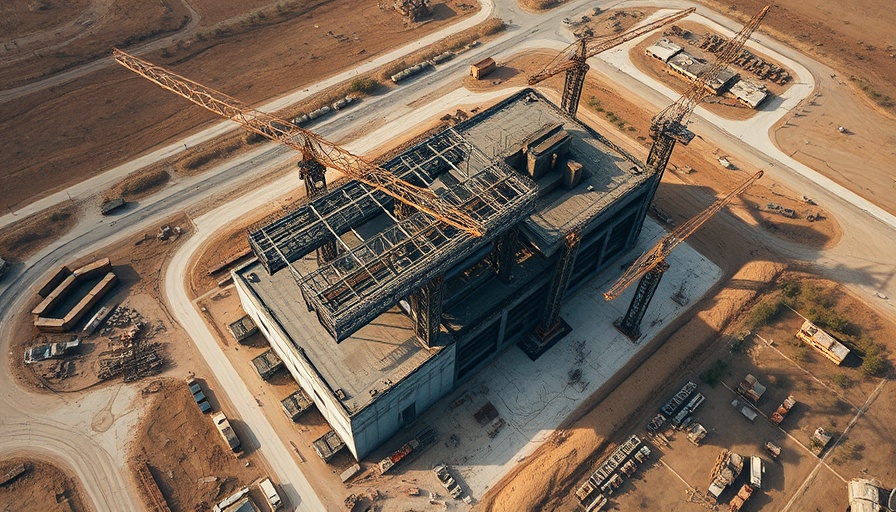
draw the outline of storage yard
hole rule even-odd
[[[653,8],[605,11],[568,2],[535,15],[499,0],[479,6],[456,0],[399,0],[360,7],[345,1],[161,4],[124,17],[127,0],[97,10],[47,4],[6,28],[5,91],[9,182],[0,199],[11,217],[34,200],[64,190],[69,201],[0,228],[0,281],[19,309],[0,312],[11,372],[31,399],[60,422],[4,397],[0,510],[15,510],[23,498],[43,510],[137,509],[163,512],[201,510],[585,510],[855,510],[896,494],[893,364],[896,334],[878,253],[891,239],[856,241],[855,213],[827,192],[796,189],[786,166],[821,158],[828,139],[838,166],[816,171],[867,195],[873,178],[851,179],[876,158],[871,177],[889,185],[893,122],[866,61],[848,82],[814,61],[809,72],[789,51],[759,43],[763,12],[727,11],[738,19],[731,53],[719,17]],[[374,59],[474,14],[485,7],[493,19],[391,62],[368,66]],[[561,51],[519,46],[521,33],[583,38]],[[771,128],[768,150],[734,129],[736,125]],[[878,204],[860,210],[883,220],[895,196],[882,184]],[[220,120],[174,94],[242,125],[228,133],[204,130]],[[810,19],[785,6],[772,34]],[[49,464],[59,443],[85,442],[91,445]],[[869,61],[896,41],[858,42]],[[296,104],[277,101],[279,113],[260,103],[305,88]],[[223,177],[238,166],[254,173],[256,185]],[[59,46],[52,56],[29,50],[37,39]],[[359,65],[350,84],[327,79]],[[656,107],[664,87],[684,96]],[[55,143],[53,152],[27,142],[39,136]],[[122,230],[98,244],[96,229]],[[83,188],[67,188],[93,175],[102,180]],[[40,281],[18,282],[39,264]],[[449,111],[429,102],[452,97]],[[809,81],[818,88],[796,103]],[[691,118],[699,103],[710,115]],[[76,21],[48,24],[51,15]],[[850,27],[832,37],[855,37]]]

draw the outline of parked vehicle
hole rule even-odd
[[[212,408],[206,397],[202,391],[201,386],[194,378],[190,378],[187,382],[188,387],[193,397],[195,402],[200,409],[201,412],[206,413],[210,412]]]
[[[275,511],[281,508],[282,504],[282,501],[273,484],[269,478],[266,478],[259,483],[259,487],[271,508]]]
[[[219,412],[212,417],[213,422],[224,440],[232,451],[236,452],[241,449],[241,444],[239,439],[234,431],[225,415],[223,413]]]

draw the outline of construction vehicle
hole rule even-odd
[[[280,509],[282,505],[282,501],[273,484],[269,478],[266,478],[259,483],[259,488],[262,492],[272,511]]]
[[[781,451],[781,447],[771,441],[767,441],[764,446],[765,450],[770,454],[772,458],[777,459],[780,455]]]
[[[234,453],[241,449],[241,443],[240,441],[223,412],[220,412],[211,417],[222,438],[228,446]]]
[[[653,142],[646,163],[647,172],[660,178],[668,163],[676,142],[687,145],[696,135],[687,128],[686,124],[695,107],[711,92],[709,86],[737,56],[752,33],[759,25],[771,6],[767,5],[749,21],[718,53],[718,59],[694,80],[690,88],[675,102],[656,115],[651,122],[650,132]],[[669,268],[662,255],[669,253],[660,246],[665,244],[678,245],[667,237],[654,250],[656,254],[646,253],[644,261],[639,260],[605,295],[606,300],[612,300],[636,279],[641,279],[636,292],[625,316],[615,324],[619,330],[635,341],[640,335],[640,323],[663,274]],[[697,217],[703,219],[694,225],[690,225],[688,235],[715,213],[708,210]],[[654,187],[658,186],[660,179],[656,179]]]
[[[710,476],[711,483],[708,489],[708,494],[718,499],[724,489],[735,481],[742,471],[743,465],[743,456],[723,449],[718,458]]]
[[[100,209],[100,213],[105,216],[111,214],[115,210],[125,205],[126,201],[121,197],[117,197],[102,204]]]
[[[311,132],[270,114],[246,106],[233,98],[120,50],[114,48],[112,55],[118,63],[141,76],[221,116],[234,121],[253,132],[291,147],[303,155],[298,169],[305,184],[307,198],[312,199],[325,194],[327,189],[325,171],[329,168],[336,170],[390,196],[397,201],[428,214],[442,222],[477,237],[483,235],[484,227],[466,212],[457,207],[443,201],[431,190],[413,185],[398,178],[384,169],[359,157]]]
[[[640,322],[663,274],[670,267],[665,260],[675,247],[686,239],[736,197],[743,192],[765,173],[760,170],[727,194],[713,203],[701,213],[686,222],[664,237],[651,249],[641,255],[603,296],[608,301],[617,297],[636,280],[640,279],[636,292],[625,316],[613,323],[621,332],[633,340],[640,338]]]
[[[693,423],[688,431],[687,437],[690,442],[696,446],[699,446],[701,442],[705,437],[708,431],[699,423]]]
[[[738,493],[729,503],[729,509],[731,512],[735,512],[739,511],[752,495],[754,489],[751,486],[744,484]]]
[[[528,77],[528,85],[534,85],[562,72],[566,72],[566,78],[561,100],[561,109],[571,117],[575,118],[583,87],[586,74],[590,67],[587,63],[587,59],[607,50],[671,23],[681,19],[696,11],[696,8],[689,8],[618,35],[597,37],[583,37],[563,50],[542,70],[535,74]]]
[[[770,420],[777,425],[780,425],[784,418],[796,403],[795,398],[790,394],[782,403],[774,413],[770,416]]]

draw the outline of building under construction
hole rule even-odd
[[[257,259],[232,273],[243,307],[355,457],[361,459],[509,347],[517,345],[534,360],[568,331],[559,314],[563,297],[611,264],[635,244],[660,175],[644,173],[642,164],[595,132],[574,120],[534,91],[526,89],[455,126],[417,144],[381,166],[403,180],[431,189],[447,202],[467,212],[486,229],[480,238],[395,202],[385,194],[355,180],[327,191],[248,236]]]

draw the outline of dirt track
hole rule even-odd
[[[108,67],[72,81],[1,105],[3,112],[0,130],[10,135],[0,142],[0,152],[6,156],[3,177],[8,186],[0,190],[0,207],[14,207],[97,174],[216,119],[212,113],[205,113],[120,67]],[[246,10],[197,39],[144,55],[147,59],[199,80],[251,105],[324,78],[433,31],[475,11],[457,8],[453,2],[434,4],[435,17],[432,22],[410,27],[394,9],[379,9],[375,2],[361,5],[345,0],[332,0],[316,4],[315,10],[280,21],[276,14],[248,20]],[[236,11],[241,2],[224,2],[228,12]]]

